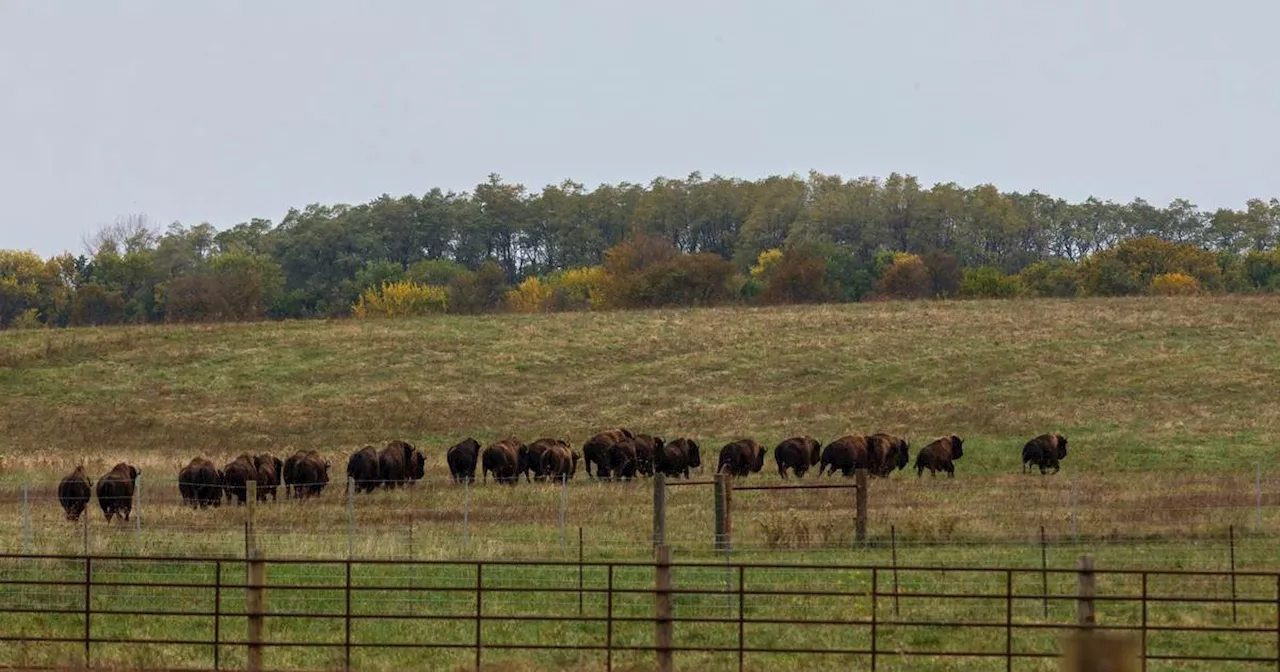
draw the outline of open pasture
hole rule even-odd
[[[332,483],[319,499],[267,502],[254,513],[258,545],[270,557],[370,557],[410,560],[577,559],[579,527],[587,561],[651,558],[651,484],[588,482],[582,470],[569,484],[463,485],[448,482],[443,450],[466,435],[486,442],[505,436],[567,438],[576,446],[598,430],[619,425],[665,437],[695,437],[704,448],[703,480],[709,477],[720,444],[749,435],[771,448],[782,438],[807,433],[824,442],[847,432],[906,435],[914,452],[937,435],[956,434],[966,438],[955,479],[918,477],[910,469],[870,482],[869,546],[853,547],[853,491],[742,492],[734,496],[734,548],[729,558],[712,550],[712,496],[708,486],[668,489],[668,533],[677,561],[891,564],[945,566],[1071,567],[1080,552],[1094,552],[1102,567],[1227,569],[1231,532],[1237,569],[1275,569],[1280,516],[1280,410],[1272,392],[1280,374],[1280,302],[1232,298],[913,303],[837,306],[478,317],[399,321],[128,328],[0,333],[0,515],[6,552],[244,556],[244,507],[196,511],[179,506],[175,475],[196,454],[224,463],[237,454],[317,449],[332,461]],[[87,526],[65,521],[56,500],[57,480],[83,460],[92,479],[125,459],[142,469],[138,522],[106,524],[94,501]],[[347,498],[343,482],[346,457],[357,448],[398,438],[412,441],[427,454],[427,478],[412,487]],[[1057,475],[1021,474],[1021,444],[1046,430],[1068,435],[1072,450]],[[593,668],[595,657],[500,652],[492,660],[521,661],[530,669]],[[276,658],[283,665],[329,666],[333,661],[305,651]],[[1221,623],[1218,607],[1173,615],[1183,623]],[[574,626],[546,625],[530,631],[539,639],[578,636]],[[751,482],[780,484],[770,456]],[[681,662],[728,670],[737,662],[710,657]],[[991,664],[939,662],[929,669],[986,669]],[[103,660],[127,661],[140,654],[102,648]],[[925,630],[902,641],[911,648],[939,638]],[[981,643],[984,634],[965,631],[946,643]],[[407,658],[369,658],[367,668],[393,667]],[[919,600],[920,607],[961,619],[961,612]],[[783,600],[776,608],[805,614],[803,601]],[[1225,639],[1199,646],[1236,651]],[[188,646],[180,659],[204,661]],[[916,659],[897,663],[903,669],[921,669]],[[761,670],[777,659],[755,657]],[[9,564],[6,577],[27,571]]]

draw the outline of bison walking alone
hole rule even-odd
[[[106,474],[100,478],[97,487],[97,497],[101,508],[107,520],[111,521],[115,516],[119,516],[128,521],[131,513],[137,478],[141,472],[133,466],[126,463],[118,463]]]
[[[682,475],[686,478],[690,478],[690,468],[701,468],[700,447],[694,440],[686,438],[679,438],[665,445],[655,453],[654,459],[656,471],[672,478]]]
[[[1066,458],[1068,439],[1057,432],[1040,435],[1025,444],[1022,451],[1023,473],[1028,473],[1033,466],[1038,467],[1041,474],[1045,474],[1050,468],[1055,475],[1060,469],[1060,461]]]
[[[474,438],[468,437],[448,449],[446,457],[452,478],[456,482],[473,481],[478,463],[481,446]]]
[[[916,467],[918,478],[926,468],[931,471],[931,476],[936,476],[937,471],[945,471],[949,477],[954,477],[954,461],[960,459],[963,453],[961,437],[954,436],[942,437],[932,442],[917,454]]]
[[[797,478],[803,477],[810,467],[819,464],[821,449],[820,442],[807,435],[787,439],[777,445],[774,450],[775,459],[780,477],[787,478],[787,471],[789,468]]]
[[[722,447],[719,456],[717,473],[727,473],[734,476],[745,477],[752,473],[758,473],[762,470],[767,450],[753,439],[747,438],[734,441]]]

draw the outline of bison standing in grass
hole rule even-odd
[[[282,470],[287,491],[292,491],[294,497],[301,498],[319,495],[328,483],[330,462],[315,451],[298,451],[293,455],[284,461]]]
[[[178,473],[179,489],[183,499],[183,504],[198,508],[220,506],[223,495],[223,474],[216,467],[212,461],[202,457],[195,457]]]
[[[909,465],[909,444],[905,439],[884,433],[877,433],[867,438],[869,451],[868,456],[871,467],[871,476],[886,477],[895,469],[900,470]]]
[[[100,478],[97,487],[97,497],[101,508],[107,520],[111,521],[116,516],[122,517],[124,521],[129,521],[136,485],[136,481],[141,472],[133,466],[126,463],[118,463],[106,474]]]
[[[67,520],[77,521],[86,509],[91,497],[91,482],[86,475],[83,466],[78,466],[72,473],[62,479],[59,485],[58,492],[59,501],[64,509]]]
[[[774,450],[775,459],[780,477],[786,478],[788,468],[792,471],[797,478],[803,477],[810,467],[818,464],[820,459],[821,445],[818,441],[807,435],[787,439],[777,445]]]
[[[634,439],[636,435],[624,428],[617,428],[600,433],[590,438],[583,446],[582,454],[588,476],[601,481],[609,478],[610,451],[613,445],[624,440]],[[596,469],[595,473],[591,472],[594,465]]]
[[[420,480],[425,474],[425,457],[412,444],[398,440],[392,440],[378,454],[378,467],[379,477],[384,487],[393,488],[408,484]]]
[[[378,452],[371,446],[366,445],[351,455],[348,460],[346,471],[348,478],[354,481],[354,492],[372,492],[378,487],[380,480]]]
[[[655,454],[654,459],[656,471],[673,478],[682,475],[686,478],[690,478],[690,468],[701,468],[700,447],[693,439],[679,438],[663,445]]]
[[[508,484],[513,486],[518,483],[520,473],[524,470],[528,454],[527,446],[512,437],[495,442],[486,447],[482,455],[482,482],[487,482],[488,474],[493,473],[496,482]]]
[[[528,445],[527,456],[525,468],[522,472],[527,481],[544,481],[549,477],[544,468],[544,457],[548,451],[554,447],[563,447],[567,456],[571,451],[566,440],[551,438],[541,438]]]
[[[541,458],[541,473],[544,479],[558,482],[564,480],[572,479],[576,472],[576,468],[581,457],[577,451],[572,450],[567,442],[561,441],[547,447],[543,452]]]
[[[1054,474],[1060,470],[1060,461],[1066,457],[1068,441],[1066,437],[1056,432],[1038,436],[1025,444],[1022,451],[1023,473],[1029,473],[1031,467],[1038,467],[1043,476],[1050,468]]]
[[[739,477],[745,477],[752,473],[759,473],[763,467],[767,450],[753,439],[745,438],[729,443],[722,447],[719,456],[717,473],[725,473]]]
[[[473,482],[480,455],[481,446],[474,438],[468,437],[448,449],[446,456],[452,478],[456,482],[462,482],[466,481]]]
[[[961,437],[953,435],[936,439],[917,454],[916,467],[918,478],[926,468],[931,472],[931,476],[935,476],[938,471],[946,472],[949,477],[954,477],[954,461],[960,459],[963,453]]]
[[[823,449],[821,454],[819,476],[829,473],[833,474],[838,470],[846,477],[852,476],[857,469],[870,469],[870,459],[869,442],[866,436],[856,435],[845,435],[834,440]]]
[[[257,500],[265,502],[269,495],[273,502],[277,500],[277,489],[280,484],[283,465],[281,460],[269,454],[260,454],[252,459],[257,473]]]

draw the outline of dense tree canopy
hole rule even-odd
[[[1202,291],[1280,291],[1280,200],[1251,199],[1239,210],[1204,211],[1182,198],[1160,207],[1141,199],[1121,204],[1092,198],[1075,203],[1043,194],[1004,192],[989,184],[966,188],[950,182],[924,187],[911,175],[850,179],[815,172],[751,181],[704,175],[587,188],[569,180],[534,191],[492,175],[468,194],[432,189],[421,195],[381,196],[361,205],[312,205],[288,211],[277,225],[259,218],[219,231],[208,223],[154,229],[140,216],[125,217],[87,240],[85,254],[44,259],[25,251],[0,251],[0,327],[346,316],[358,302],[374,306],[385,286],[401,295],[442,297],[408,304],[461,312],[711,304],[739,301],[777,303],[927,297],[1108,295]]]

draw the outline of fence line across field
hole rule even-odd
[[[861,471],[856,479],[817,483],[787,482],[761,485],[752,480],[740,481],[720,475],[714,480],[668,480],[660,475],[649,482],[654,489],[654,529],[649,542],[670,540],[682,545],[699,543],[695,538],[673,533],[659,507],[666,504],[666,488],[708,485],[714,487],[715,530],[708,536],[714,550],[776,550],[770,545],[761,546],[759,540],[740,534],[735,539],[731,523],[733,492],[752,493],[744,496],[768,496],[800,490],[854,489],[855,493],[852,520],[853,529],[845,532],[852,543],[875,547],[884,543],[886,536],[882,525],[894,530],[892,511],[867,506],[870,488],[865,486],[865,472]],[[177,482],[138,476],[131,522],[135,549],[165,542],[142,539],[144,530],[181,533],[196,530],[203,535],[220,532],[234,532],[225,519],[202,517],[195,512],[188,520],[176,522],[164,517],[157,521],[151,510],[169,512],[177,503]],[[352,479],[330,483],[331,488],[343,493],[345,507],[346,555],[352,557],[362,536],[383,533],[408,534],[407,550],[411,555],[416,547],[412,541],[416,528],[435,538],[455,524],[437,521],[416,526],[419,512],[410,507],[402,514],[406,529],[395,527],[400,517],[391,517],[392,523],[367,528],[359,522],[359,513],[365,509],[367,500],[378,512],[377,498],[355,494]],[[38,550],[32,523],[32,511],[37,508],[44,514],[50,513],[56,501],[56,488],[35,488],[24,482],[21,489],[21,531],[12,537],[20,541],[20,550],[29,553]],[[566,478],[557,484],[538,484],[537,487],[559,489],[552,505],[558,507],[556,518],[560,552],[571,552],[570,483]],[[1005,539],[984,537],[970,539],[946,537],[935,542],[894,533],[892,545],[948,545],[1017,543],[1036,537],[1036,527],[1029,527],[1024,534]],[[1124,540],[1120,535],[1100,535],[1096,532],[1081,533],[1075,506],[1071,511],[1068,535],[1055,528],[1046,535],[1045,525],[1039,525],[1040,545],[1066,543],[1066,535],[1076,546],[1082,541],[1096,542],[1109,536]],[[1250,530],[1241,528],[1239,532],[1265,533],[1262,518],[1264,500],[1270,512],[1272,494],[1268,489],[1265,498],[1261,470],[1256,468],[1253,475],[1253,517]],[[463,491],[462,532],[465,549],[473,547],[472,483],[464,481],[458,488]],[[85,512],[81,552],[90,553],[89,512]],[[796,547],[832,547],[832,543],[821,543],[806,538],[778,543],[794,543]],[[1183,511],[1203,513],[1208,506],[1161,508],[1164,513]],[[500,532],[487,528],[481,541],[500,540]],[[594,543],[624,546],[626,541],[593,539]],[[1223,536],[1236,536],[1237,526],[1231,523],[1222,532]],[[255,507],[256,497],[251,497],[243,515],[248,516]],[[1201,479],[1203,483],[1220,484],[1231,479]],[[1210,538],[1214,536],[1197,533],[1185,539]],[[872,520],[881,528],[868,532],[867,527]],[[387,542],[391,553],[398,542],[393,539]],[[638,539],[633,542],[635,550],[644,550]],[[326,535],[308,532],[308,536],[320,539]],[[603,484],[591,484],[585,487],[608,488]],[[491,510],[495,503],[488,501],[486,510]],[[1280,491],[1273,497],[1280,505]],[[1073,478],[1071,492],[1078,490]],[[336,501],[331,496],[326,500],[330,505]],[[1223,509],[1241,509],[1222,504]],[[42,529],[39,533],[49,537],[49,532]],[[284,529],[280,533],[293,534],[292,530]],[[636,487],[646,487],[641,481]]]
[[[1052,659],[1061,654],[1045,640],[1015,647],[1015,635],[1058,634],[1062,649],[1074,656],[1097,633],[1123,637],[1146,667],[1147,661],[1235,662],[1269,666],[1280,664],[1280,572],[1097,568],[1088,555],[1075,568],[955,567],[947,571],[984,577],[983,586],[942,589],[896,577],[937,574],[935,567],[828,564],[733,563],[727,588],[699,586],[699,578],[722,569],[718,563],[672,561],[669,546],[658,545],[650,562],[438,561],[267,559],[255,550],[249,559],[39,555],[0,555],[0,564],[17,566],[0,577],[0,640],[30,646],[80,646],[86,667],[99,662],[103,645],[187,647],[209,652],[214,670],[226,664],[228,654],[243,655],[250,669],[264,669],[270,651],[287,648],[338,650],[349,670],[353,655],[386,650],[460,650],[474,656],[476,670],[490,657],[513,651],[580,651],[601,656],[610,670],[618,655],[651,656],[659,669],[668,669],[681,654],[697,652],[736,658],[740,670],[748,660],[779,653],[851,658],[870,665],[923,658],[1001,660],[1009,670],[1017,660]],[[902,633],[937,628],[993,633],[994,647],[967,648],[912,644]],[[182,566],[203,573],[196,579],[111,578],[104,573],[111,564]],[[391,641],[363,639],[360,624],[380,621],[425,626],[439,638]],[[776,643],[775,628],[834,628],[842,634],[833,645],[821,647]],[[486,626],[500,623],[550,624],[571,630],[553,642],[514,639]],[[103,635],[104,619],[114,632],[134,632],[117,626],[134,618],[175,619],[178,634],[160,637]],[[768,576],[837,573],[858,579],[840,588],[777,587]],[[202,592],[204,597],[182,599],[180,609],[122,603],[117,597],[135,589],[153,594]],[[529,585],[497,581],[509,570],[563,571],[560,585]],[[1231,599],[1185,590],[1197,580],[1242,582],[1252,588]],[[283,635],[298,622],[340,624],[341,641]],[[420,606],[427,597],[457,595],[445,605],[457,609],[404,610],[376,598],[389,590],[410,598],[401,603]],[[62,600],[36,604],[14,598],[14,587],[38,587],[61,592]],[[412,585],[385,582],[379,569],[414,568],[429,577]],[[48,615],[50,632],[13,634],[18,620],[34,614]],[[1226,656],[1177,640],[1199,635],[1231,643]],[[976,603],[994,605],[980,614],[945,615],[945,604]],[[298,607],[298,595],[317,595],[316,609]],[[1229,601],[1233,608],[1232,623],[1213,617]],[[1187,614],[1209,615],[1208,623],[1181,622]],[[689,628],[703,629],[705,637],[690,643]],[[902,616],[901,602],[923,605]],[[1049,609],[1049,605],[1075,606],[1071,614]],[[523,595],[563,598],[510,601]],[[1159,616],[1171,605],[1178,605],[1178,615]],[[1106,628],[1099,627],[1098,611],[1108,614]],[[782,601],[803,605],[779,612]],[[52,616],[73,619],[55,626]],[[436,569],[453,570],[445,581]]]

